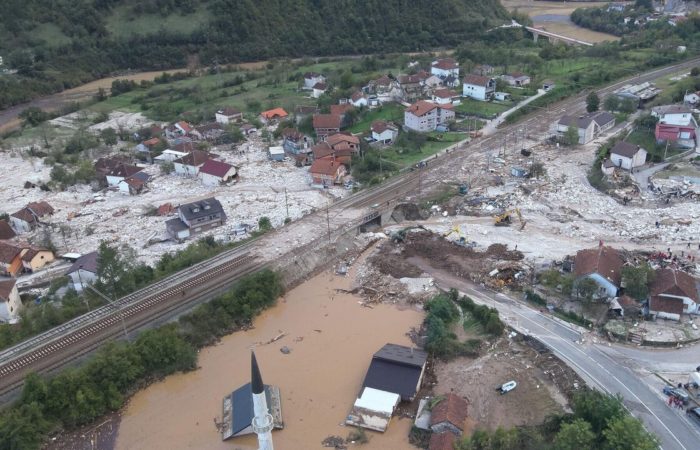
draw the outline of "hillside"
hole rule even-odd
[[[194,61],[204,65],[266,59],[274,57],[291,57],[410,51],[458,45],[508,16],[498,0],[145,0],[55,0],[48,9],[44,0],[5,0],[4,13],[0,17],[0,54],[5,60],[4,69],[17,69],[17,76],[0,75],[0,109],[36,96],[74,86],[117,70],[128,69],[160,69],[183,66]]]

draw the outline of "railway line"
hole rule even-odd
[[[216,292],[246,275],[262,268],[269,263],[255,256],[252,251],[260,243],[258,238],[165,278],[151,285],[83,315],[10,348],[0,352],[0,398],[21,387],[24,378],[30,371],[51,371],[87,354],[104,342],[118,338],[124,329],[136,329],[212,296]],[[582,109],[586,92],[543,109],[523,121],[502,127],[495,135],[476,140],[468,145],[464,142],[457,145],[456,150],[430,161],[428,166],[414,170],[408,170],[388,180],[382,185],[367,189],[334,203],[330,208],[336,210],[352,208],[363,209],[394,201],[420,188],[424,171],[452,164],[468,150],[478,153],[486,153],[499,144],[502,137],[526,127],[529,132],[539,133],[548,129],[551,123],[564,113],[573,114]],[[648,81],[700,64],[700,57],[677,65],[659,69],[611,85],[596,91],[601,97],[627,83]],[[339,228],[346,231],[356,223],[345,223]],[[317,239],[302,247],[311,248],[319,243]]]

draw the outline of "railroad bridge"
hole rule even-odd
[[[536,43],[541,35],[542,36],[548,38],[550,42],[554,43],[557,42],[562,42],[569,45],[574,45],[593,46],[592,43],[547,31],[542,28],[530,27],[525,27],[525,29],[533,34],[533,38]]]

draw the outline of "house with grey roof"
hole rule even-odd
[[[95,251],[81,256],[73,263],[66,273],[67,276],[70,277],[73,287],[77,292],[81,292],[87,285],[92,284],[97,280],[98,268],[99,268],[98,253],[99,252]]]
[[[585,144],[591,141],[604,132],[614,127],[615,123],[615,116],[609,112],[603,111],[597,111],[579,116],[573,116],[565,115],[556,123],[556,130],[559,135],[563,135],[568,131],[569,127],[573,127],[577,129],[579,137],[579,144]]]
[[[166,221],[166,229],[168,234],[172,239],[179,240],[184,240],[192,236],[222,225],[226,222],[227,217],[220,202],[215,197],[211,197],[198,201],[178,206],[178,217]]]
[[[645,164],[647,155],[647,151],[638,145],[623,141],[618,141],[613,147],[610,152],[610,160],[616,167],[631,171],[633,168],[641,166]]]

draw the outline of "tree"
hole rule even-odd
[[[700,75],[700,67],[693,67],[691,70],[690,74],[692,77],[696,77]]]
[[[594,112],[599,110],[600,100],[599,96],[594,92],[592,92],[587,95],[586,100],[586,108],[589,113]]]
[[[626,415],[608,421],[608,426],[603,432],[606,442],[604,448],[610,450],[655,450],[659,448],[659,443],[657,438],[652,434],[647,431],[639,420],[630,415]]]
[[[589,423],[584,420],[579,418],[570,423],[563,423],[554,440],[554,450],[576,450],[594,448],[596,436],[593,432]]]
[[[118,249],[109,245],[106,241],[102,241],[98,249],[97,288],[113,300],[117,299],[126,293],[133,291],[133,277],[130,271],[130,265],[120,253]]]
[[[266,232],[273,228],[272,227],[271,222],[269,218],[265,216],[259,218],[258,223],[259,231]]]
[[[598,289],[598,286],[596,282],[590,278],[587,277],[580,280],[576,283],[576,289],[577,299],[583,297],[584,301],[590,302],[593,298]]]
[[[110,147],[116,145],[118,141],[118,137],[116,132],[113,128],[109,127],[101,130],[100,136],[104,143]]]
[[[644,263],[638,267],[626,266],[622,268],[622,281],[625,286],[625,292],[637,300],[645,300],[649,291],[648,287],[654,276],[654,272],[648,264]]]
[[[574,413],[574,417],[582,419],[589,423],[593,432],[597,435],[600,435],[606,427],[609,421],[618,419],[628,414],[621,400],[620,396],[613,396],[594,390],[585,390],[574,395],[572,408]]]
[[[619,105],[620,105],[620,101],[618,97],[614,95],[608,95],[605,99],[603,105],[604,109],[608,111],[618,111]]]
[[[569,126],[564,134],[562,139],[564,144],[568,146],[576,146],[579,142],[579,137],[578,128],[574,126]]]
[[[539,179],[540,176],[542,176],[546,175],[546,169],[543,163],[538,161],[533,163],[530,168],[530,177],[535,177],[533,178]]]
[[[38,107],[33,106],[25,109],[19,113],[18,117],[22,119],[25,126],[36,126],[43,122],[47,121],[50,117],[49,113],[44,111]]]

